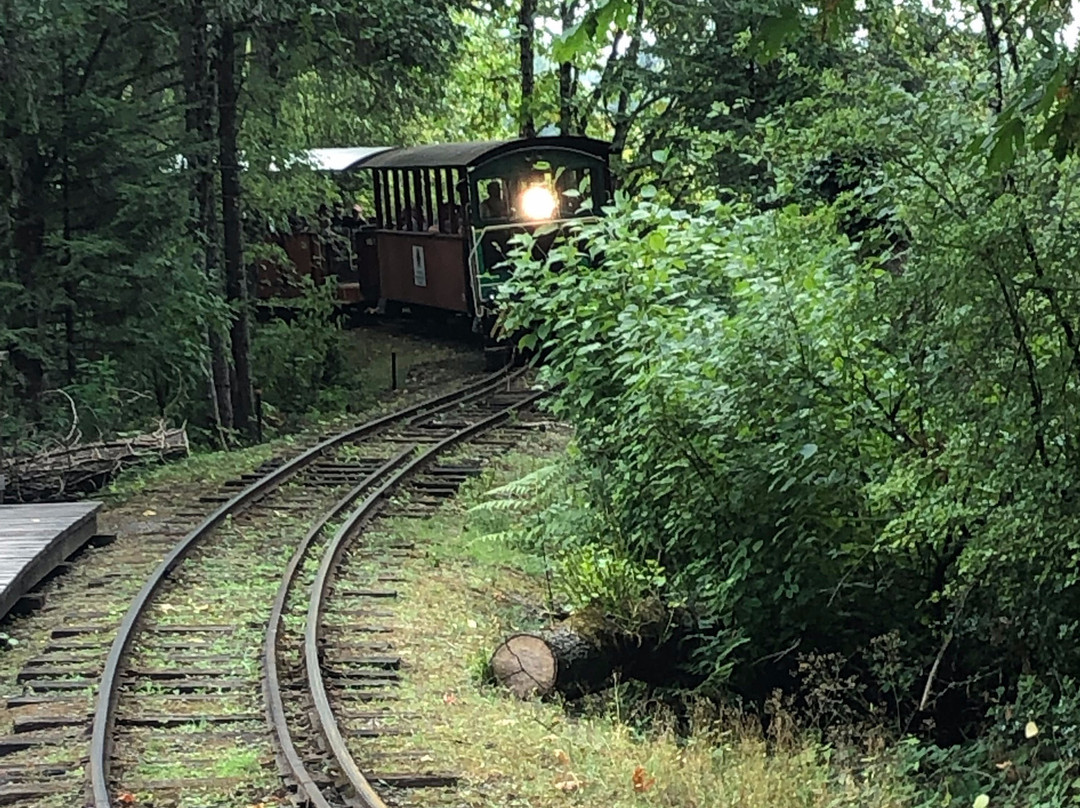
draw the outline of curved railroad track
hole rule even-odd
[[[381,638],[384,627],[360,624],[335,651],[335,628],[323,625],[336,563],[391,497],[411,489],[422,498],[447,495],[479,467],[437,466],[453,448],[499,426],[538,397],[521,383],[521,374],[498,373],[455,391],[333,436],[254,481],[183,536],[134,597],[114,639],[101,676],[93,718],[88,766],[92,806],[111,808],[128,789],[127,772],[151,747],[166,758],[193,725],[205,732],[221,725],[235,732],[264,736],[267,720],[273,730],[279,772],[294,802],[319,806],[361,805],[376,808],[386,805],[361,770],[349,742],[386,731],[387,719],[400,720],[388,707],[399,661]],[[229,603],[228,577],[245,576],[273,593],[269,621]],[[391,575],[375,575],[369,589],[334,594],[335,598],[352,598],[364,606],[350,614],[364,618],[383,615],[369,606],[392,600]],[[407,773],[380,775],[381,786],[446,784],[453,778]],[[409,548],[358,549],[384,560]],[[370,706],[358,714],[343,707],[358,700]],[[183,563],[198,548],[198,565]],[[199,623],[177,621],[197,613]]]

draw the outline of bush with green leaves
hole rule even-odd
[[[1080,723],[1080,690],[1075,679],[1066,677],[1050,686],[1031,676],[1023,676],[1012,694],[1000,688],[994,694],[987,725],[981,736],[967,743],[946,748],[911,738],[904,739],[898,747],[900,770],[914,787],[911,802],[912,808],[932,808],[952,802],[960,805],[980,804],[997,808],[1056,808],[1076,804],[1080,796],[1080,743],[1077,734]],[[977,802],[982,794],[989,798],[989,802]]]
[[[288,310],[288,316],[259,324],[253,335],[252,348],[254,378],[268,408],[288,417],[301,415],[320,405],[337,408],[340,402],[332,399],[342,392],[335,386],[341,377],[340,335],[341,325],[334,298],[336,290],[334,284],[315,286],[309,278],[303,278],[304,288],[300,296],[284,301],[275,301]]]
[[[620,547],[640,562],[653,559],[668,571],[670,589],[696,610],[713,644],[712,666],[725,654],[748,677],[752,661],[798,646],[855,657],[875,637],[898,631],[918,681],[904,700],[907,717],[936,705],[935,697],[994,673],[1013,683],[1022,668],[1078,673],[1077,514],[1074,475],[1080,447],[1074,417],[1080,378],[1070,327],[1080,310],[1065,274],[1075,248],[1038,221],[1071,202],[1064,186],[1043,205],[1000,192],[977,218],[944,215],[927,186],[896,183],[914,214],[934,213],[934,227],[909,214],[910,241],[903,256],[876,255],[837,232],[838,204],[760,211],[708,202],[695,214],[619,197],[607,216],[539,258],[527,247],[517,255],[514,279],[504,291],[506,330],[525,330],[524,345],[543,343],[547,359],[541,375],[556,391],[552,409],[574,424],[582,457],[603,484],[594,499],[610,515]],[[1034,263],[1018,235],[1024,220],[1039,225]],[[944,223],[955,243],[941,243]],[[581,544],[611,539],[589,534]]]
[[[551,594],[559,600],[558,607],[577,612],[589,610],[601,616],[610,629],[633,632],[647,616],[653,616],[666,582],[663,568],[653,558],[641,561],[626,551],[615,532],[618,527],[601,511],[591,507],[589,470],[577,461],[577,450],[571,445],[567,459],[539,468],[524,477],[486,492],[482,501],[470,508],[471,524],[490,542],[507,542],[544,560],[553,585]],[[590,536],[605,536],[604,544],[587,542]]]
[[[542,377],[563,386],[554,398],[554,412],[574,423],[583,460],[596,468],[596,497],[609,514],[623,548],[641,563],[652,558],[669,572],[672,595],[686,599],[710,627],[716,648],[734,649],[749,637],[748,653],[774,653],[809,630],[841,638],[844,624],[818,612],[835,588],[844,602],[844,574],[866,550],[865,521],[845,518],[869,510],[852,456],[855,437],[830,411],[814,406],[818,393],[806,371],[829,350],[829,339],[845,339],[836,309],[858,309],[880,271],[859,264],[850,245],[833,242],[829,211],[806,218],[794,208],[759,217],[744,209],[712,204],[699,216],[620,198],[608,218],[582,228],[583,251],[570,241],[552,251],[545,262],[519,256],[505,327],[530,331],[523,342],[542,341],[549,353]],[[871,434],[863,450],[886,455],[889,437]],[[822,330],[815,345],[806,337],[800,316],[810,316]]]

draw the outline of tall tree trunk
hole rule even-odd
[[[71,175],[68,145],[70,141],[69,124],[67,60],[65,55],[61,68],[62,81],[61,94],[62,124],[64,132],[61,157],[62,173],[61,181],[62,199],[62,234],[64,245],[58,264],[69,272],[72,268],[73,258],[70,245],[72,235],[71,218]],[[77,365],[75,347],[76,334],[77,282],[75,278],[69,276],[62,281],[65,297],[64,313],[65,341],[66,379],[69,384],[75,381]]]
[[[639,57],[645,11],[645,0],[636,0],[635,17],[632,39],[620,64],[618,72],[619,90],[616,112],[614,118],[614,133],[612,141],[612,149],[616,154],[621,152],[625,145],[634,116],[629,113],[629,104],[631,96],[631,75],[636,70]]]
[[[214,169],[211,154],[215,141],[213,125],[216,97],[209,55],[208,20],[204,0],[190,0],[187,24],[180,32],[180,59],[183,69],[186,110],[185,121],[188,139],[185,160],[193,176],[188,233],[202,253],[201,262],[212,294],[224,298],[224,284],[219,261]],[[212,326],[207,329],[207,342],[210,352],[210,363],[207,394],[216,429],[224,447],[226,443],[225,434],[233,425],[231,382],[228,353],[220,331]]]
[[[559,66],[559,121],[560,133],[565,136],[573,134],[573,104],[575,85],[573,66],[572,62],[562,62]],[[560,11],[561,30],[565,32],[573,25],[575,13],[577,8],[577,0],[561,0]]]
[[[234,426],[250,438],[253,433],[253,397],[250,367],[250,334],[248,292],[244,262],[240,200],[241,192],[238,140],[238,94],[237,53],[235,29],[231,22],[225,22],[221,31],[218,61],[219,134],[219,164],[221,178],[224,239],[224,261],[227,297],[234,307],[234,317],[230,333],[233,364],[233,406]]]
[[[38,293],[38,262],[45,248],[46,224],[43,213],[48,207],[42,194],[48,172],[44,156],[32,154],[24,165],[20,166],[10,214],[12,222],[12,245],[14,253],[14,279],[27,293],[28,300],[34,300]],[[40,306],[29,306],[13,313],[12,329],[24,330],[32,335],[23,342],[17,342],[0,348],[9,351],[12,366],[22,379],[21,399],[25,402],[29,417],[35,422],[42,418],[41,398],[46,388],[46,365],[31,346],[47,346],[44,316]],[[22,136],[17,131],[11,134]]]
[[[520,12],[518,21],[520,54],[521,90],[520,136],[530,138],[536,136],[536,131],[533,101],[535,83],[534,64],[534,50],[535,22],[538,0],[521,0]]]

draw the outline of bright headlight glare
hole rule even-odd
[[[546,188],[542,186],[531,186],[522,193],[521,200],[521,209],[524,216],[530,219],[538,220],[551,218],[557,203],[554,195]]]

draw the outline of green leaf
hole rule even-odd
[[[571,61],[575,57],[586,52],[598,37],[606,37],[612,26],[626,28],[634,11],[634,4],[628,0],[606,0],[601,5],[589,10],[582,20],[555,39],[552,46],[552,58],[559,62]]]
[[[1046,149],[1057,134],[1061,126],[1062,119],[1062,115],[1059,113],[1051,117],[1037,134],[1032,138],[1031,143],[1032,148],[1040,151]]]
[[[552,58],[558,62],[569,62],[588,48],[592,37],[586,22],[582,21],[555,38],[552,44]]]
[[[990,804],[990,797],[986,794],[981,794],[976,797],[973,803],[972,808],[987,808]]]
[[[818,446],[813,443],[808,443],[803,445],[799,451],[799,453],[804,459],[808,459],[818,452]]]
[[[759,26],[755,36],[756,49],[761,61],[769,61],[780,53],[786,42],[793,38],[800,28],[802,17],[800,8],[796,6],[788,6],[778,14],[767,16]]]
[[[997,131],[993,138],[993,146],[988,158],[988,170],[993,171],[1009,167],[1015,159],[1017,152],[1022,148],[1024,140],[1024,124],[1019,118],[1012,118],[1004,123]]]
[[[1043,85],[1036,90],[1025,106],[1036,115],[1045,115],[1053,106],[1059,91],[1067,80],[1067,64],[1062,62],[1058,67],[1048,78]]]
[[[825,33],[827,37],[834,37],[840,34],[855,18],[856,5],[855,0],[823,0],[819,5],[819,11],[825,27]]]

